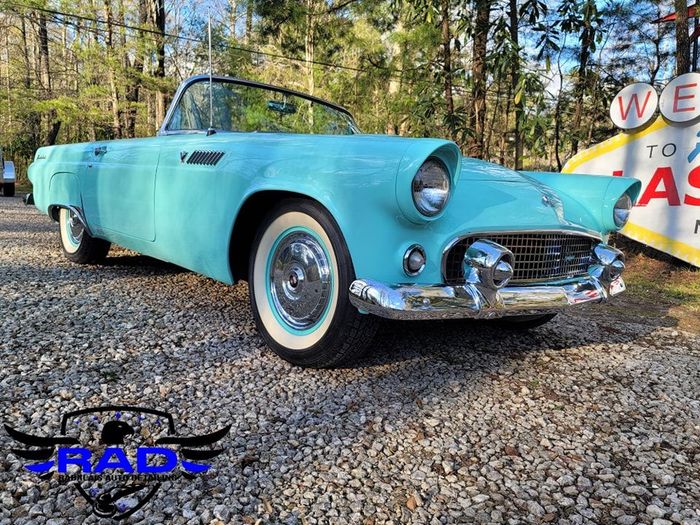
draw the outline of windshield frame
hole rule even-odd
[[[211,76],[212,82],[222,82],[242,85],[248,87],[269,90],[302,98],[308,100],[313,103],[322,105],[344,114],[348,117],[356,134],[362,133],[357,125],[353,116],[347,109],[341,106],[308,94],[289,89],[254,81],[223,76]],[[209,75],[204,74],[191,77],[182,82],[178,88],[172,101],[157,135],[206,134],[209,130],[170,130],[168,128],[176,110],[188,88],[194,84],[200,82],[208,82],[210,79]],[[220,130],[215,128],[214,131],[218,133],[245,133],[238,131]]]

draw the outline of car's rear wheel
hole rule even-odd
[[[15,183],[3,183],[3,195],[7,197],[11,197],[15,195]]]
[[[61,208],[59,214],[59,221],[61,245],[64,254],[70,261],[81,264],[96,264],[104,260],[110,248],[110,242],[92,237],[85,229],[77,214],[73,211],[65,208]]]
[[[500,325],[507,328],[517,330],[527,330],[535,328],[545,324],[552,320],[558,314],[554,313],[549,314],[531,315],[508,316],[498,319],[495,322]]]
[[[251,252],[249,268],[249,283],[252,310],[258,329],[272,350],[292,364],[310,367],[333,367],[347,363],[360,356],[376,331],[376,321],[372,316],[360,314],[349,302],[348,289],[355,276],[347,247],[336,223],[323,207],[312,201],[300,199],[292,199],[283,202],[272,211],[259,227]]]

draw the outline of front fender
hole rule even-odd
[[[565,174],[546,172],[520,172],[523,176],[531,179],[555,191],[562,201],[566,220],[602,233],[607,234],[618,230],[613,218],[613,208],[618,199],[626,192],[635,204],[641,189],[641,183],[638,179],[620,177],[576,174]]]
[[[372,143],[364,137],[359,145],[348,142],[341,158],[337,156],[338,150],[319,149],[313,157],[302,155],[290,156],[266,165],[261,176],[252,177],[240,206],[254,194],[264,191],[282,191],[306,196],[322,204],[335,219],[347,244],[356,274],[393,282],[401,282],[410,279],[402,270],[403,255],[411,244],[419,243],[433,249],[421,278],[430,281],[440,280],[441,258],[439,254],[445,239],[438,239],[431,231],[443,218],[419,220],[411,195],[411,181],[422,163],[431,155],[439,156],[449,168],[455,185],[459,179],[461,159],[456,145],[440,139],[406,139],[381,137]]]

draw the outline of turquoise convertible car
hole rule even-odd
[[[579,304],[603,302],[624,291],[622,253],[606,244],[608,235],[624,225],[641,187],[636,179],[512,171],[490,163],[463,157],[455,144],[445,140],[362,134],[347,109],[295,91],[243,80],[205,75],[188,79],[180,85],[157,137],[44,147],[38,150],[29,171],[36,207],[60,223],[60,236],[65,256],[75,263],[97,263],[106,257],[111,242],[231,284],[243,279],[249,283],[252,311],[260,332],[273,351],[294,364],[316,367],[336,366],[356,358],[374,335],[377,317],[411,320],[459,318],[499,318],[513,326],[530,327],[549,321],[558,310]]]

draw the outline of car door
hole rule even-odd
[[[160,145],[157,137],[152,138],[109,141],[95,143],[93,151],[88,151],[87,165],[82,174],[81,189],[85,216],[88,223],[95,234],[111,238],[110,234],[114,233],[141,240],[155,241],[154,197],[156,172],[160,153]]]

